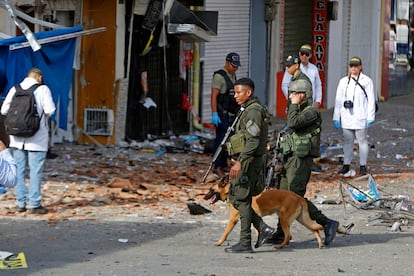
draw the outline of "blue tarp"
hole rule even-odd
[[[58,128],[67,129],[67,118],[69,99],[69,93],[72,82],[73,64],[76,42],[76,38],[67,39],[43,44],[41,49],[35,52],[29,47],[22,48],[14,50],[9,50],[9,45],[19,44],[28,40],[23,36],[19,36],[13,38],[0,40],[0,90],[2,101],[7,94],[10,88],[15,84],[20,82],[26,77],[27,73],[31,68],[36,67],[42,70],[44,82],[51,90],[55,104],[59,107],[59,117]],[[47,38],[82,31],[83,27],[70,27],[51,31],[35,33],[35,38],[40,39]]]

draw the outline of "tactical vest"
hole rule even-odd
[[[319,112],[317,112],[318,116],[314,125],[298,132],[286,132],[282,133],[280,140],[280,144],[281,150],[284,155],[296,154],[298,157],[302,158],[307,156],[316,157],[320,157],[320,138],[321,126],[322,120]],[[313,107],[309,105],[302,111],[305,112],[310,108]]]
[[[229,139],[229,140],[226,144],[226,148],[229,155],[232,156],[240,153],[244,150],[245,146],[246,138],[247,133],[246,135],[247,130],[243,129],[236,132],[236,134],[232,135]],[[244,116],[243,115],[247,113],[246,111],[251,109],[255,109],[260,111],[262,115],[263,121],[266,124],[270,125],[270,121],[271,115],[267,108],[258,102],[255,102],[247,106],[245,110],[241,116],[237,125],[238,130],[240,126],[240,122],[243,120]],[[267,135],[267,129],[263,130],[261,131]],[[264,153],[259,153],[260,155],[265,153],[263,152]]]
[[[239,108],[239,106],[236,101],[234,97],[234,84],[223,69],[220,70],[216,71],[215,70],[214,74],[220,74],[224,79],[226,83],[226,92],[222,94],[223,93],[219,93],[217,101],[218,101],[218,111],[221,112],[228,112],[234,114],[236,114]]]

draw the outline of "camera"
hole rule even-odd
[[[353,102],[349,100],[345,100],[343,105],[345,106],[343,107],[350,109],[348,108],[353,108]]]

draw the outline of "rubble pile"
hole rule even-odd
[[[19,218],[40,218],[52,223],[63,220],[132,220],[143,219],[147,221],[163,219],[192,220],[196,217],[190,214],[189,206],[202,207],[209,205],[203,199],[212,181],[217,178],[212,172],[204,185],[201,181],[211,161],[211,142],[213,137],[212,133],[195,133],[191,135],[183,135],[159,139],[154,137],[142,142],[128,141],[115,146],[85,145],[74,143],[65,143],[53,145],[52,152],[58,156],[45,162],[42,203],[50,212],[46,215],[34,215],[14,212],[15,202],[14,194],[12,189],[0,195],[0,216]],[[401,126],[412,126],[406,122],[407,118],[390,106],[391,112],[387,111],[387,102],[379,111],[379,120],[369,129],[370,154],[368,164],[368,172],[375,178],[375,182],[380,193],[385,196],[408,196],[412,202],[414,194],[414,163],[413,159],[414,139],[413,130]],[[331,114],[323,111],[324,123],[322,134],[321,157],[317,163],[322,169],[322,173],[312,174],[305,197],[314,200],[342,204],[338,188],[341,177],[337,172],[342,166],[342,134],[331,126]],[[227,213],[227,207],[224,203],[207,206],[214,212],[222,211]],[[283,129],[285,121],[276,119],[272,124],[272,129]],[[399,106],[399,111],[410,110],[411,106]],[[357,143],[354,149],[357,161]],[[203,212],[211,210],[201,208]],[[360,177],[356,175],[351,179]]]
[[[143,215],[142,210],[147,210],[150,216],[173,216],[178,212],[183,212],[187,201],[198,196],[202,197],[207,192],[207,186],[198,184],[198,179],[209,165],[210,157],[206,155],[189,152],[182,154],[159,153],[147,148],[136,149],[117,147],[105,147],[104,150],[90,145],[58,144],[52,149],[58,156],[54,159],[48,159],[44,168],[43,197],[43,205],[51,211],[46,215],[49,221],[71,219],[98,219],[108,216],[137,216],[138,210]],[[7,216],[33,216],[27,213],[20,214],[14,211],[14,198],[13,191],[11,190],[1,196],[0,205],[5,208],[0,208],[0,215]]]

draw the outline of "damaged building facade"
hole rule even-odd
[[[65,27],[82,26],[83,32],[79,37],[74,59],[74,69],[68,97],[67,109],[64,127],[61,122],[53,131],[54,142],[73,141],[104,144],[115,144],[121,141],[140,140],[156,137],[165,137],[200,130],[210,121],[210,83],[213,72],[223,67],[226,53],[234,51],[240,53],[242,65],[237,72],[237,77],[250,77],[256,82],[256,95],[276,115],[284,117],[285,101],[280,90],[281,75],[284,69],[282,62],[287,55],[297,52],[300,45],[308,43],[313,46],[313,61],[319,69],[323,85],[323,107],[329,108],[333,107],[337,82],[347,71],[347,62],[351,56],[361,56],[365,72],[372,77],[379,95],[384,99],[388,99],[388,43],[388,34],[391,6],[395,6],[395,1],[358,0],[348,1],[306,0],[272,1],[232,0],[225,1],[213,0],[116,0],[1,0],[2,4],[10,3],[19,11],[33,18]],[[2,39],[23,35],[4,7],[0,11],[0,30]],[[33,32],[47,32],[53,28],[21,18]],[[3,96],[8,91],[1,91]]]
[[[194,79],[200,79],[192,68],[195,45],[209,40],[211,36],[216,34],[217,12],[189,11],[189,5],[197,6],[202,5],[202,1],[188,1],[181,3],[177,1],[150,1],[146,0],[106,1],[12,1],[15,9],[37,19],[54,23],[63,27],[81,26],[86,30],[105,29],[90,35],[79,36],[79,44],[74,62],[75,69],[69,95],[67,127],[54,130],[54,140],[75,140],[88,143],[111,144],[124,140],[145,140],[149,135],[158,136],[189,132],[192,104],[189,99],[194,83]],[[3,38],[18,36],[22,34],[21,30],[15,25],[5,9],[0,10],[2,14],[0,26]],[[33,33],[49,31],[48,27],[23,20]]]

